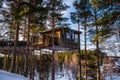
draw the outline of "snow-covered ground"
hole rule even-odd
[[[120,74],[114,74],[110,73],[112,74],[104,74],[105,79],[108,80],[120,80]]]
[[[60,71],[56,72],[55,73],[55,80],[75,80],[75,79],[76,75],[75,77],[76,73],[75,75],[71,69],[68,69],[64,68],[63,70],[59,72]],[[29,80],[29,78],[24,77],[24,76],[12,73],[6,71],[0,70],[0,80]],[[110,73],[112,74],[107,73],[103,73],[103,75],[105,78],[105,80],[120,80],[120,74],[118,73]],[[35,80],[39,80],[39,74],[36,74],[35,78],[33,79]],[[51,73],[48,78],[48,80],[52,80],[51,75]],[[116,63],[117,65],[120,64],[120,58]],[[101,68],[102,70],[102,67]]]
[[[103,75],[105,78],[105,80],[120,80],[120,73],[116,73],[110,72],[112,73],[103,73]],[[113,67],[119,67],[120,65],[120,59],[119,59],[115,62],[115,66]],[[103,69],[104,63],[102,67],[101,65],[101,72],[103,72]],[[109,64],[107,64],[107,66],[112,66]]]
[[[23,76],[17,74],[11,73],[6,71],[0,70],[0,80],[29,80],[29,79]]]
[[[0,70],[0,80],[28,80],[30,79],[23,76],[17,74],[11,73],[6,71]],[[105,79],[108,80],[120,80],[120,74],[104,74]],[[60,76],[56,75],[55,80],[74,80],[73,76],[71,75],[68,76],[68,74],[64,75],[61,76],[59,75]],[[72,73],[68,71],[69,75],[70,74]],[[35,80],[38,80],[38,78],[35,78]],[[51,78],[48,79],[51,80]]]
[[[29,80],[29,78],[24,77],[24,76],[12,73],[6,71],[0,70],[0,80]],[[71,71],[65,71],[65,70],[59,74],[56,74],[55,76],[55,80],[74,80],[72,75],[71,72]],[[37,80],[39,80],[37,75],[34,79]],[[50,77],[49,77],[49,80],[53,79]],[[65,73],[67,72],[67,74]],[[63,74],[63,75],[62,76],[62,74]]]

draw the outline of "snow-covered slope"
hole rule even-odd
[[[23,76],[17,74],[11,73],[6,71],[0,70],[0,80],[29,80],[29,79]]]

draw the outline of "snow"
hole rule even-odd
[[[102,69],[104,68],[102,68],[104,66],[112,66],[108,64],[106,65],[104,63],[102,67],[101,66],[101,72],[102,70],[103,75],[105,78],[105,80],[120,80],[120,73],[104,73]],[[117,66],[117,67],[120,66],[120,59],[119,59],[115,62],[115,66],[113,66],[113,68]]]
[[[0,70],[0,80],[29,80],[29,79],[21,75],[16,74],[12,73],[6,71]]]
[[[105,80],[120,80],[120,74],[114,74],[110,73],[112,74],[104,74],[105,78]]]
[[[0,57],[4,57],[4,54],[0,53]]]
[[[64,70],[60,72],[56,72],[55,76],[55,80],[75,80],[75,78],[72,73],[71,70],[63,69]],[[52,80],[52,76],[49,76],[49,79],[47,80]],[[51,75],[53,74],[49,74]]]
[[[75,80],[76,77],[75,74],[74,75],[71,69],[66,69],[65,66],[63,70],[59,72],[59,68],[57,73],[56,71],[55,74],[55,80]],[[0,70],[0,80],[29,80],[29,78],[27,78],[21,75],[12,73],[6,71]],[[102,70],[103,70],[103,66],[101,66],[101,70],[102,73],[105,78],[105,80],[120,80],[120,73],[106,73],[103,71]],[[39,80],[39,74],[36,74],[34,78],[34,80]],[[120,65],[120,58],[117,62],[116,60],[116,65]],[[52,80],[52,78],[50,77],[52,77],[50,73],[48,80]]]

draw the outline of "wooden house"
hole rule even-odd
[[[54,48],[57,49],[78,49],[78,35],[82,32],[75,30],[63,27],[58,27],[60,28],[55,28],[54,31]],[[48,31],[43,32],[38,36],[33,36],[32,39],[32,45],[33,47],[44,48],[52,49],[53,48],[52,43],[52,30],[48,30]]]

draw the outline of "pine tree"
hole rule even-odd
[[[47,1],[48,5],[47,5],[49,10],[48,15],[48,17],[51,23],[50,27],[52,28],[52,80],[55,80],[55,76],[54,63],[54,55],[55,51],[54,46],[54,37],[55,33],[54,32],[54,28],[57,26],[62,26],[65,24],[63,22],[67,19],[65,18],[64,18],[62,13],[61,12],[66,10],[68,7],[64,2],[63,4],[63,0],[49,0]]]
[[[89,3],[89,0],[83,0],[85,1],[81,0],[77,0],[74,2],[74,6],[76,10],[76,12],[71,13],[71,18],[74,23],[75,21],[80,25],[79,23],[81,22],[82,25],[83,23],[84,28],[84,32],[85,46],[85,53],[87,56],[87,44],[86,46],[87,42],[86,37],[87,37],[86,32],[87,28],[87,24],[88,20],[91,15],[91,9],[90,11],[91,7]],[[85,80],[87,80],[87,59],[85,56]],[[80,75],[81,77],[81,73],[82,73],[80,69]],[[80,66],[81,68],[81,63]],[[84,5],[83,6],[83,4],[84,4]],[[76,16],[77,16],[77,17],[76,18]]]

